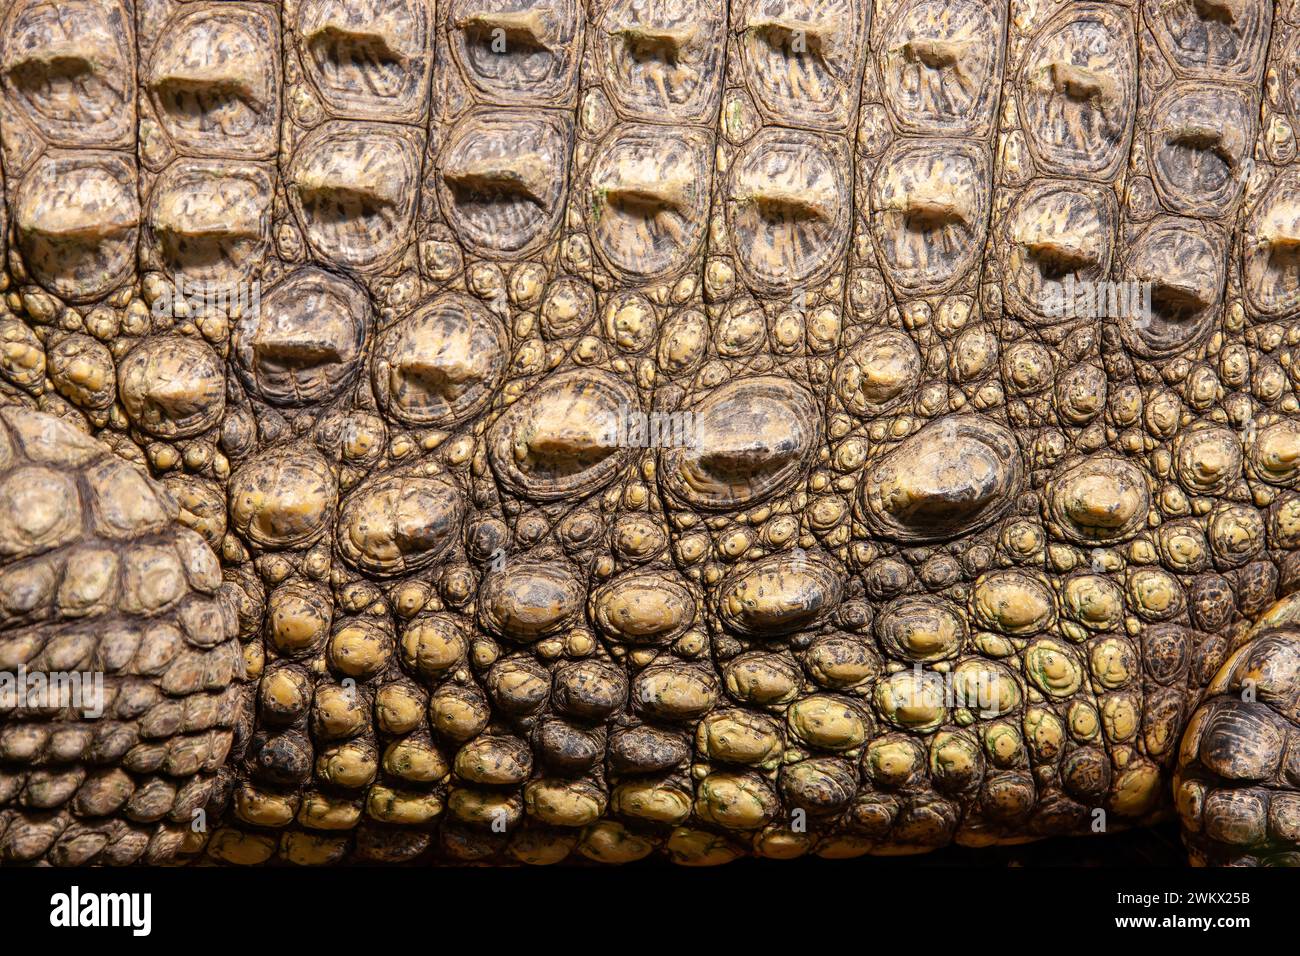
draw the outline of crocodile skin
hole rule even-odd
[[[0,669],[102,673],[106,715],[0,700],[0,861],[627,862],[658,854],[687,865],[762,857],[892,855],[1127,829],[1178,816],[1193,863],[1263,864],[1300,860],[1300,463],[1300,178],[1294,126],[1300,101],[1300,6],[1289,0],[287,0],[11,0],[0,13],[0,292]]]

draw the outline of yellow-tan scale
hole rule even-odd
[[[1290,455],[1283,450],[1297,430],[1293,361],[1300,334],[1294,327],[1288,240],[1294,218],[1289,211],[1296,114],[1289,91],[1295,72],[1296,10],[1290,6],[1275,10],[1265,60],[1247,73],[1221,53],[1214,61],[1215,77],[1246,78],[1254,114],[1254,141],[1228,143],[1215,155],[1232,169],[1235,198],[1222,319],[1204,345],[1176,353],[1177,375],[1165,375],[1179,402],[1180,433],[1155,453],[1155,461],[1184,494],[1170,496],[1171,526],[1180,529],[1172,571],[1199,572],[1200,589],[1191,591],[1194,625],[1203,631],[1197,683],[1210,682],[1177,748],[1174,798],[1193,864],[1268,860],[1260,845],[1293,842],[1300,831],[1300,803],[1287,791],[1295,778],[1294,749],[1294,639],[1276,630],[1294,625],[1294,597],[1269,607],[1273,596],[1293,591],[1296,502]],[[1229,589],[1238,599],[1226,608],[1220,594]],[[1216,600],[1196,600],[1206,591]]]
[[[1128,642],[1147,662],[1141,678],[1110,688],[1101,703],[1119,700],[1142,716],[1127,740],[1103,726],[1118,759],[1144,779],[1164,778],[1176,757],[1181,730],[1203,688],[1242,635],[1244,619],[1258,617],[1278,593],[1278,570],[1267,553],[1260,486],[1244,468],[1249,422],[1282,396],[1276,393],[1262,405],[1241,374],[1242,313],[1230,276],[1231,249],[1258,136],[1262,77],[1276,19],[1271,5],[1244,6],[1231,14],[1143,4],[1136,6],[1141,94],[1120,212],[1121,221],[1111,279],[1150,287],[1150,306],[1109,318],[1102,325],[1102,358],[1107,371],[1106,443],[1113,452],[1112,476],[1132,488],[1148,518],[1131,540],[1112,543],[1096,557],[1124,596]],[[1083,564],[1081,549],[1058,552],[1057,563]]]
[[[993,216],[982,284],[983,302],[999,325],[1000,363],[1008,416],[1029,465],[1026,486],[1038,492],[1023,534],[1007,543],[1031,560],[1061,613],[1057,625],[1019,648],[1027,667],[1032,667],[1029,755],[1034,777],[1064,822],[1113,827],[1144,819],[1167,802],[1139,733],[1142,701],[1135,628],[1124,631],[1123,560],[1107,547],[1126,541],[1146,514],[1141,502],[1140,473],[1108,457],[1102,421],[1108,377],[1101,346],[1104,319],[1071,298],[1111,278],[1125,170],[1137,104],[1136,13],[1130,6],[1065,4],[1017,11],[1010,21]],[[1102,494],[1133,497],[1116,511],[1114,528],[1072,502],[1090,484]],[[1186,694],[1181,671],[1170,701],[1175,724]],[[1139,514],[1122,513],[1136,504]]]
[[[0,586],[1,666],[6,676],[0,735],[0,859],[9,862],[43,860],[59,865],[165,863],[182,850],[196,825],[204,829],[237,733],[244,672],[234,610],[219,592],[221,565],[198,533],[177,523],[177,503],[138,469],[65,421],[11,404],[0,409]]]
[[[1178,809],[1195,862],[1288,862],[1300,837],[1297,613],[1300,429],[1295,420],[1297,9],[1258,1],[701,0],[288,0],[284,3],[72,0],[53,8],[18,0],[0,18],[0,116],[7,229],[0,238],[0,669],[104,669],[114,712],[99,725],[66,711],[0,714],[0,859],[123,863],[185,855],[232,863],[442,860],[720,863],[741,856],[895,854],[1134,826]],[[1151,316],[1055,315],[1044,304],[1068,280],[1148,283]],[[246,288],[242,302],[182,302],[176,284]]]
[[[137,283],[136,260],[143,219],[136,151],[138,54],[133,4],[91,2],[55,7],[38,3],[9,3],[0,22],[0,61],[5,78],[0,103],[0,141],[7,189],[5,300],[0,310],[4,402],[5,414],[3,514],[4,671],[15,681],[21,673],[83,675],[92,682],[80,700],[7,701],[0,738],[4,785],[0,853],[7,860],[47,859],[59,863],[166,861],[179,850],[196,819],[203,825],[232,744],[243,666],[232,639],[236,622],[216,598],[221,568],[199,534],[176,525],[177,505],[124,460],[226,477],[228,464],[213,443],[222,412],[224,368],[209,342],[221,333],[189,325],[182,336],[151,339],[150,311]],[[85,431],[100,431],[117,454],[86,438]],[[173,384],[177,368],[189,361],[193,379]],[[80,713],[103,707],[99,720],[79,720]],[[94,688],[94,673],[102,674],[102,699]]]
[[[540,778],[525,785],[525,804],[533,823],[545,824],[520,841],[516,855],[540,861],[576,845],[590,858],[613,862],[645,856],[663,839],[636,827],[635,813],[610,812],[611,807],[642,807],[639,790],[622,786],[627,768],[643,765],[650,748],[667,748],[673,759],[653,758],[649,771],[669,770],[680,779],[689,743],[679,728],[652,729],[614,703],[629,694],[629,679],[670,644],[688,659],[707,654],[707,638],[694,624],[699,597],[675,571],[656,482],[651,417],[665,339],[683,342],[678,328],[697,329],[702,322],[701,286],[714,131],[721,80],[723,13],[700,3],[599,3],[587,5],[576,132],[566,218],[565,252],[587,268],[587,285],[579,291],[581,310],[544,309],[543,334],[570,350],[565,365],[605,384],[591,402],[579,408],[595,441],[588,461],[619,462],[617,473],[602,465],[579,470],[569,479],[576,491],[600,493],[585,501],[578,495],[552,519],[553,541],[588,579],[572,612],[587,620],[571,631],[565,661],[554,669],[555,703],[531,737]],[[586,820],[580,844],[560,828]],[[516,591],[534,572],[506,572]],[[680,785],[665,797],[680,804]],[[519,486],[520,495],[535,498],[535,491]]]
[[[823,720],[834,752],[853,748],[847,741],[867,731],[865,716],[849,698],[826,693],[812,697],[795,710],[792,680],[803,683],[795,646],[830,616],[841,595],[840,558],[821,538],[847,543],[844,504],[829,493],[826,477],[809,473],[821,455],[824,420],[821,397],[842,317],[852,175],[848,163],[869,12],[866,4],[744,3],[729,8],[703,283],[704,314],[682,343],[693,347],[689,365],[666,368],[654,400],[661,413],[688,413],[695,444],[657,451],[658,483],[672,526],[673,554],[682,576],[700,590],[696,626],[709,635],[712,675],[663,655],[637,679],[658,687],[665,704],[641,708],[646,727],[682,726],[694,749],[687,780],[673,773],[626,773],[617,801],[624,814],[652,823],[679,825],[667,843],[670,857],[721,860],[746,851],[781,855],[807,850],[821,810],[809,803],[794,824],[783,806],[782,786],[841,787],[847,761],[817,761],[801,738]],[[800,766],[783,776],[782,763]],[[673,687],[683,698],[672,706]]]
[[[851,807],[859,830],[853,852],[907,853],[950,842],[987,843],[986,830],[1012,818],[1025,831],[1025,805],[1033,802],[1018,725],[1024,696],[980,631],[993,628],[972,585],[986,570],[1011,564],[998,535],[1022,511],[1023,464],[1002,407],[996,330],[983,320],[977,301],[981,246],[988,227],[993,121],[1000,94],[1005,42],[1006,3],[877,5],[857,122],[855,195],[845,327],[828,396],[831,457],[852,510],[853,567],[860,572],[873,615],[860,634],[880,655],[881,674],[857,688],[878,718],[881,739],[870,742],[862,762],[867,785]],[[978,714],[961,695],[983,671],[994,705]],[[1009,593],[1034,584],[1020,573],[986,583]]]
[[[4,380],[8,388],[45,397],[49,411],[85,417],[94,428],[128,429],[126,401],[119,402],[117,363],[149,330],[148,311],[131,287],[141,218],[136,169],[136,53],[133,5],[121,3],[74,5],[63,17],[37,3],[10,4],[4,14],[4,107],[0,114],[6,199],[6,299],[1,336],[6,346]],[[143,419],[152,400],[129,383],[122,395]],[[134,454],[142,461],[151,435],[137,430]],[[203,432],[213,420],[187,422]],[[67,65],[58,75],[49,75],[56,61]]]
[[[633,454],[618,446],[613,430],[619,414],[642,407],[630,370],[612,365],[594,330],[596,308],[590,246],[583,227],[579,118],[590,23],[583,3],[549,5],[453,4],[445,36],[482,106],[477,113],[453,97],[445,109],[463,116],[445,137],[440,165],[443,235],[460,243],[470,289],[482,296],[483,276],[492,276],[518,344],[512,376],[481,421],[475,501],[491,503],[467,533],[478,569],[468,625],[478,635],[472,655],[477,674],[434,675],[430,712],[453,769],[447,783],[447,815],[439,834],[442,851],[459,860],[483,859],[502,853],[509,840],[517,857],[544,861],[569,854],[577,840],[577,829],[600,818],[605,809],[603,718],[626,686],[583,617],[587,590],[608,568],[608,526],[618,508]]]
[[[243,397],[233,438],[241,446],[241,464],[228,486],[230,519],[237,531],[232,588],[259,622],[260,638],[248,646],[259,678],[250,711],[257,714],[230,788],[224,824],[205,844],[209,857],[253,863],[275,856],[303,864],[336,861],[355,845],[386,854],[387,843],[351,836],[361,822],[393,816],[424,823],[443,806],[423,785],[401,793],[377,773],[386,753],[373,716],[388,698],[406,700],[414,693],[401,683],[384,693],[398,665],[400,623],[439,596],[436,588],[462,570],[452,541],[465,511],[464,491],[472,445],[413,416],[391,415],[382,356],[405,358],[397,322],[432,326],[448,338],[478,315],[429,302],[437,285],[419,270],[416,234],[433,65],[434,5],[416,1],[392,3],[291,2],[280,9],[285,86],[273,255],[262,278],[262,306],[235,330],[232,381]],[[415,583],[415,571],[440,561],[440,577]],[[482,390],[463,399],[482,408]]]

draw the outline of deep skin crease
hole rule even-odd
[[[1261,0],[283,0],[12,0],[0,15],[0,691],[17,674],[102,676],[102,717],[73,701],[0,694],[0,864],[618,863],[914,854],[1139,828],[1177,819],[1193,865],[1285,865],[1300,861],[1300,171],[1300,8]]]

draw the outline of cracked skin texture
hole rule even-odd
[[[4,173],[0,335],[0,670],[103,672],[105,716],[5,704],[0,713],[0,860],[6,863],[630,862],[911,854],[1179,822],[1193,864],[1294,864],[1300,839],[1300,178],[1295,137],[1300,9],[1261,1],[705,0],[284,0],[78,0],[54,6],[16,0],[0,15],[0,156]]]

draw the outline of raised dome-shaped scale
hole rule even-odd
[[[171,0],[12,0],[0,21],[0,785],[0,863],[632,862],[891,855],[1090,833],[1179,818],[1196,863],[1300,863],[1300,162],[1300,38],[1294,14],[1268,0],[896,0],[319,0],[176,3]],[[18,671],[103,675],[104,717],[4,696]]]
[[[177,522],[177,504],[137,466],[124,461],[67,422],[19,407],[0,408],[0,669],[4,674],[0,697],[0,860],[9,863],[40,861],[71,865],[168,861],[186,845],[195,815],[205,811],[229,757],[242,699],[243,660],[236,638],[239,624],[234,601],[224,592],[219,560],[198,534]]]

